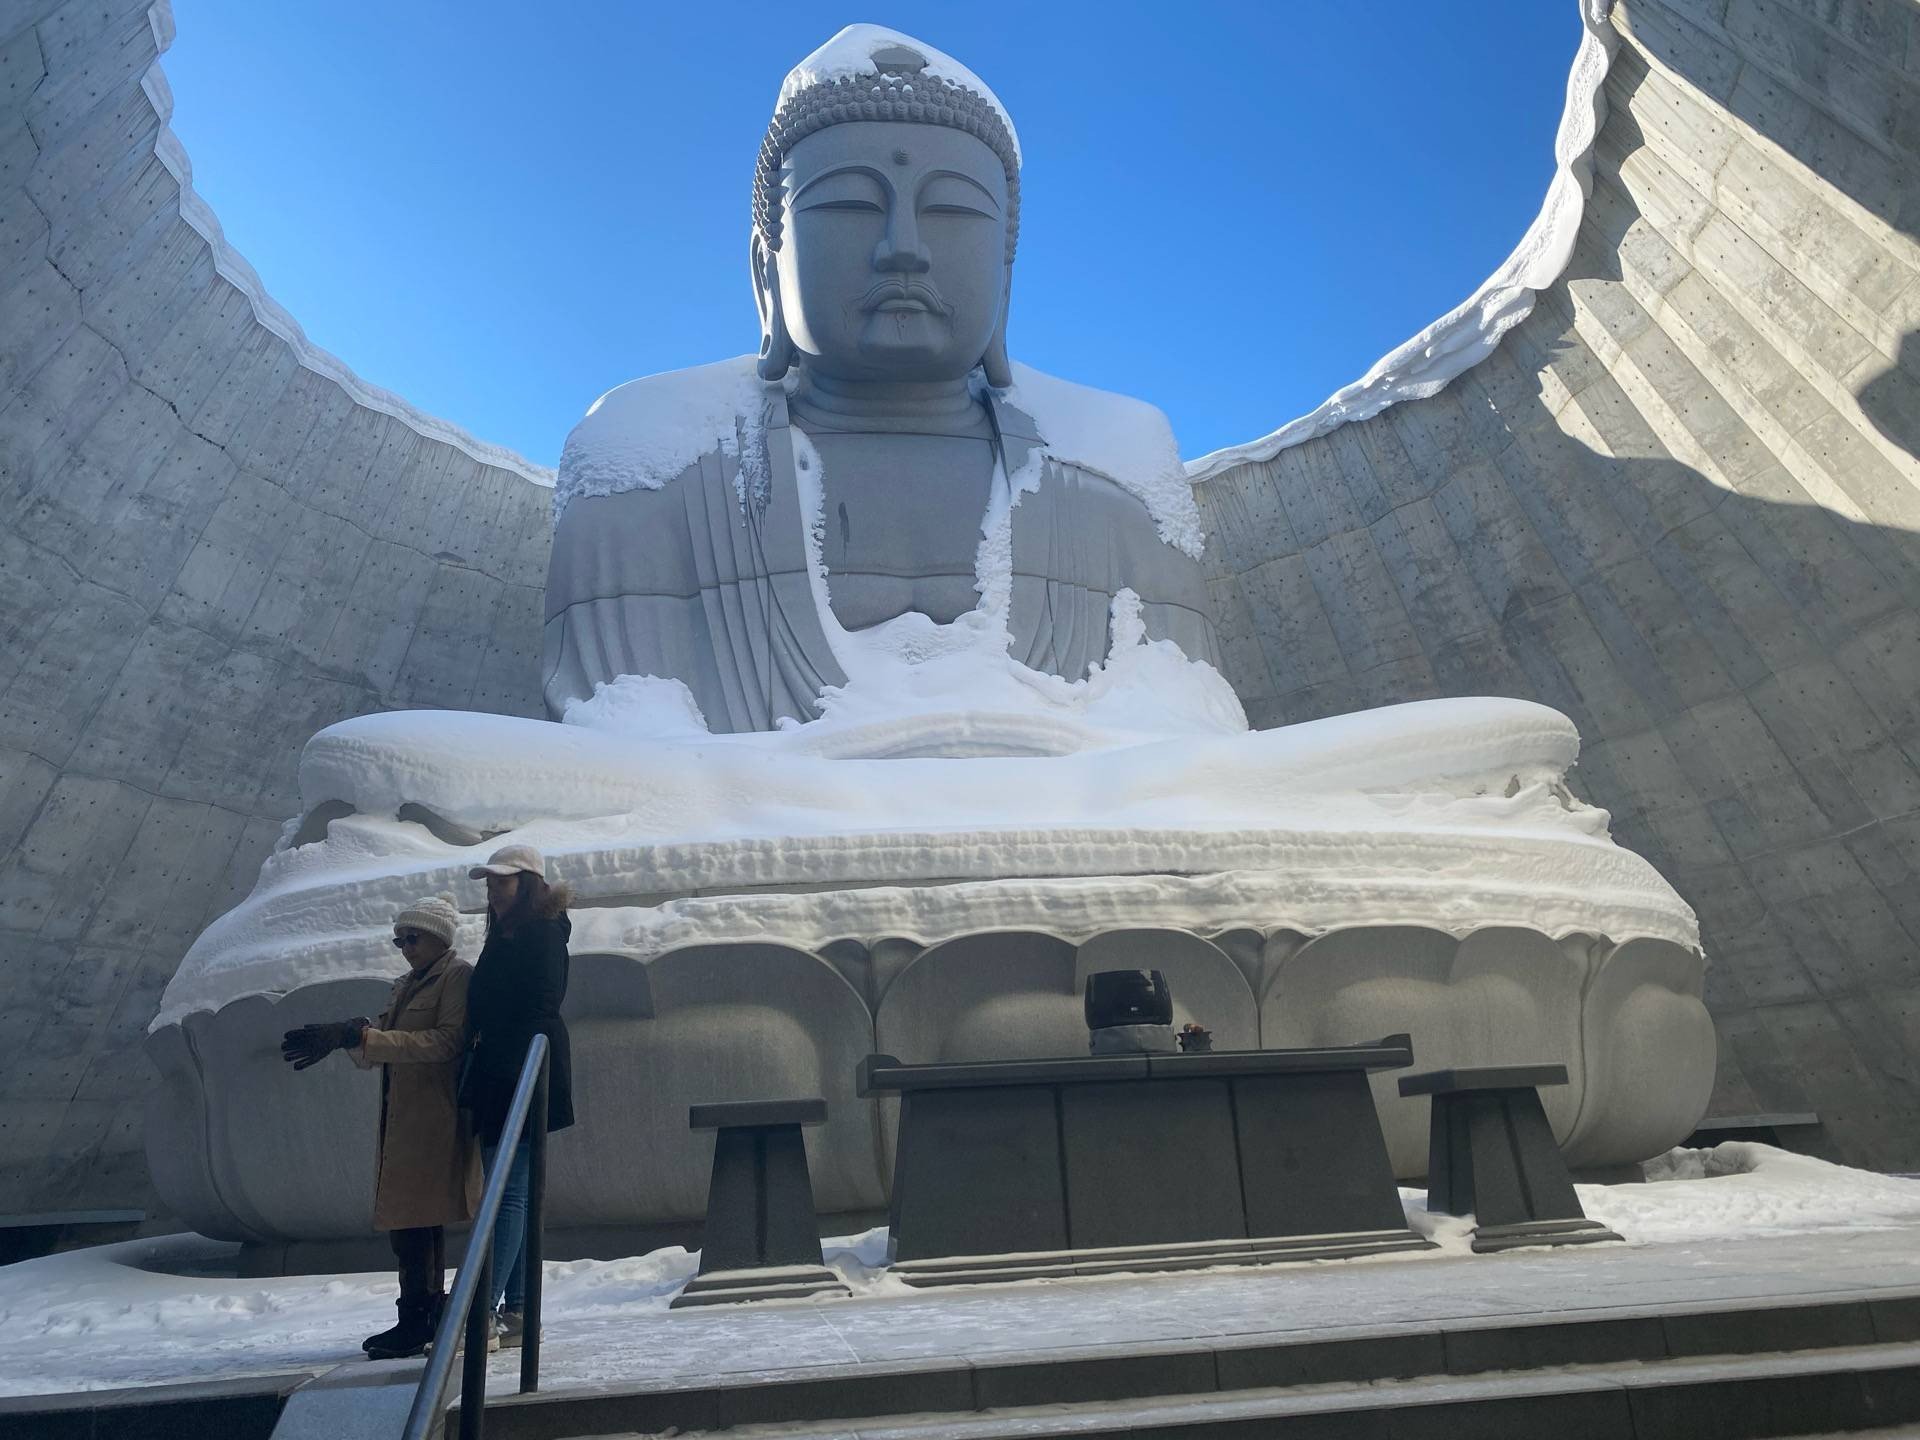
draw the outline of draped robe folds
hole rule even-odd
[[[822,686],[846,683],[814,602],[797,478],[785,392],[769,385],[761,414],[741,417],[741,445],[711,448],[665,485],[574,497],[555,526],[546,598],[543,680],[548,711],[558,720],[569,702],[622,675],[669,677],[684,681],[714,733],[771,730],[781,718],[816,719]],[[1014,512],[1009,655],[1032,669],[1076,681],[1108,654],[1110,601],[1122,586],[1136,591],[1149,639],[1173,639],[1190,658],[1218,664],[1218,646],[1198,561],[1162,541],[1145,505],[1103,475],[1047,454],[1037,489],[1018,497]],[[1043,440],[1031,418],[995,397],[992,403],[1008,472],[1017,474]]]

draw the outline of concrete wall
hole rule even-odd
[[[1404,699],[1485,692],[1538,698],[1574,718],[1586,743],[1576,783],[1614,815],[1615,837],[1654,861],[1701,913],[1722,1062],[1712,1114],[1817,1111],[1833,1151],[1856,1162],[1920,1169],[1920,462],[1920,6],[1889,0],[1623,0],[1593,193],[1571,269],[1491,358],[1435,395],[1200,484],[1228,670],[1257,725],[1279,724]]]
[[[164,82],[150,67],[171,34],[166,8],[109,0],[57,3],[0,4],[0,1213],[148,1203],[139,1115],[154,1076],[139,1043],[164,985],[203,924],[245,894],[283,822],[298,810],[294,761],[315,729],[350,715],[397,706],[442,706],[541,715],[537,676],[550,495],[517,458],[467,438],[354,380],[270,304],[182,181]]]

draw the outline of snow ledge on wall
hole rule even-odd
[[[1235,466],[1268,460],[1283,450],[1321,436],[1349,422],[1367,419],[1398,402],[1429,397],[1490,355],[1506,333],[1532,313],[1537,293],[1555,283],[1569,262],[1591,185],[1593,149],[1607,110],[1602,88],[1619,41],[1611,19],[1614,0],[1578,0],[1585,32],[1569,76],[1566,102],[1555,141],[1556,171],[1541,210],[1510,256],[1468,299],[1379,360],[1364,376],[1334,392],[1316,409],[1255,441],[1217,450],[1186,463],[1187,478],[1196,484]]]
[[[394,393],[366,382],[339,358],[310,341],[300,324],[267,293],[258,273],[231,247],[215,214],[193,188],[191,162],[169,123],[174,109],[172,91],[157,59],[142,78],[142,87],[162,124],[155,142],[155,156],[180,186],[180,217],[210,245],[216,273],[247,297],[257,322],[289,344],[301,366],[336,382],[357,404],[400,420],[425,438],[450,445],[482,465],[507,471],[547,489],[555,483],[553,470],[533,464],[511,449],[477,439],[458,425],[424,413]],[[155,0],[148,13],[158,52],[164,54],[177,33],[170,0]]]

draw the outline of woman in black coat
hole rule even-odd
[[[473,1043],[460,1103],[472,1112],[488,1173],[492,1172],[513,1095],[533,1034],[545,1034],[549,1043],[548,1132],[573,1124],[569,1035],[559,1010],[568,984],[570,921],[566,913],[568,888],[546,884],[542,855],[530,846],[507,846],[493,853],[487,864],[471,869],[470,877],[487,881],[487,938],[475,964],[468,995],[467,1016]],[[503,1347],[521,1344],[525,1296],[525,1232],[529,1183],[530,1141],[524,1133],[513,1157],[492,1244],[492,1303],[502,1306],[498,1328]]]

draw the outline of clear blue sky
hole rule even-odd
[[[1168,411],[1187,456],[1257,437],[1309,408],[1471,292],[1506,255],[1537,211],[1552,171],[1552,142],[1580,29],[1576,0],[1265,0],[1261,3],[846,4],[584,0],[537,6],[493,0],[285,4],[246,0],[176,0],[178,39],[164,62],[176,96],[175,128],[230,239],[313,338],[371,381],[540,463],[552,463],[570,426],[599,393],[628,378],[750,351],[758,341],[746,264],[750,170],[780,81],[790,65],[854,19],[894,25],[956,55],[992,85],[1015,117],[1026,159],[1011,341],[1014,358],[1074,380],[1145,397]]]

